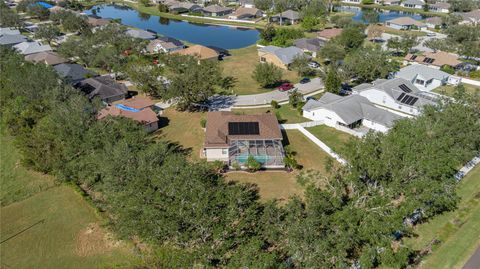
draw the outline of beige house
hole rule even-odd
[[[302,49],[292,46],[291,47],[283,48],[275,46],[267,46],[258,49],[258,55],[261,63],[271,63],[279,67],[284,69],[288,69],[289,65],[298,57],[305,57],[310,58],[310,56],[304,53]]]

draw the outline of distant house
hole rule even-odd
[[[194,45],[187,48],[180,50],[175,51],[172,53],[183,55],[188,55],[197,57],[200,60],[209,60],[214,59],[218,60],[219,56],[220,56],[218,52],[216,50],[200,45]]]
[[[28,40],[26,36],[20,34],[18,30],[1,30],[0,33],[0,46],[7,47],[11,47],[18,44],[25,42]],[[10,29],[8,28],[1,28],[4,29]],[[17,32],[19,33],[17,35],[16,31]]]
[[[228,7],[225,7],[217,5],[211,5],[202,9],[202,11],[205,16],[218,17],[224,16],[229,14],[232,13],[233,9]]]
[[[428,6],[429,10],[429,11],[434,12],[445,13],[449,13],[449,10],[451,6],[451,4],[447,2],[439,2],[432,4]]]
[[[361,0],[343,0],[340,2],[349,3],[360,4],[361,2]]]
[[[440,68],[446,65],[455,68],[462,63],[457,55],[441,51],[435,52],[426,52],[421,55],[407,54],[404,59],[409,62],[414,62],[430,66],[433,66],[437,68]]]
[[[35,53],[48,51],[52,51],[52,48],[48,45],[43,45],[42,43],[35,41],[30,42],[26,41],[28,42],[24,42],[14,45],[12,48],[16,50],[19,54],[27,55]]]
[[[410,17],[400,17],[398,18],[386,21],[385,24],[388,27],[399,30],[405,30],[418,29],[420,30],[428,28],[426,27],[428,26],[424,23],[416,20]]]
[[[310,56],[306,55],[302,49],[296,47],[290,46],[292,47],[283,48],[275,46],[267,46],[258,49],[258,55],[260,59],[260,62],[265,63],[271,63],[279,67],[284,69],[288,69],[289,65],[293,62],[295,58],[300,57],[305,57],[310,58]]]
[[[204,145],[202,155],[209,161],[221,161],[231,167],[236,165],[245,168],[247,160],[251,155],[254,158],[265,168],[281,169],[285,167],[283,160],[285,155],[282,143],[283,137],[277,119],[274,114],[244,115],[238,115],[231,112],[208,112]]]
[[[420,114],[422,107],[426,105],[435,105],[437,101],[437,95],[421,91],[413,85],[410,81],[400,78],[389,79],[391,80],[378,79],[372,83],[367,83],[361,84],[353,88],[354,94],[358,94],[368,99],[369,101],[377,106],[406,115],[414,116]]]
[[[202,8],[200,5],[188,2],[170,1],[171,2],[167,2],[166,4],[169,10],[169,12],[178,14],[182,13],[193,12],[198,12],[202,10]]]
[[[89,16],[87,19],[87,23],[91,26],[95,28],[96,27],[102,27],[111,23],[111,20],[107,19],[100,18],[96,17]]]
[[[0,30],[0,35],[19,35],[21,34],[19,30],[15,28],[9,27],[1,27]]]
[[[235,12],[228,16],[229,19],[242,20],[249,19],[258,18],[263,16],[263,11],[260,10],[256,8],[252,8],[240,7],[236,9]]]
[[[32,54],[25,56],[25,60],[31,62],[36,63],[40,63],[53,66],[54,65],[60,64],[68,62],[68,60],[62,57],[55,52],[49,51],[47,52],[41,52]]]
[[[99,97],[104,103],[110,103],[121,100],[125,99],[128,93],[128,88],[123,84],[117,82],[109,76],[99,76],[85,79],[81,81],[75,86],[87,95],[89,99],[94,99],[92,98]]]
[[[116,117],[122,117],[129,118],[136,121],[140,124],[142,124],[147,132],[153,132],[159,128],[159,120],[157,114],[151,109],[154,104],[150,99],[142,97],[133,97],[135,98],[128,99],[113,105],[110,105],[105,108],[101,110],[97,116],[97,119],[101,120],[109,116]]]
[[[295,40],[294,43],[295,47],[302,49],[304,52],[308,52],[312,54],[313,57],[316,57],[318,51],[324,46],[325,42],[325,41],[322,40],[317,38],[300,38],[302,39]]]
[[[253,0],[239,0],[239,4],[243,7],[250,8],[255,8],[255,4]]]
[[[401,3],[401,6],[407,8],[422,9],[425,4],[425,2],[421,0],[406,0]]]
[[[89,77],[93,77],[97,75],[95,72],[86,69],[82,66],[78,64],[62,63],[53,66],[54,70],[56,71],[60,78],[64,79],[64,80],[73,85],[75,85],[79,82]]]
[[[399,0],[383,0],[379,2],[381,3],[379,4],[382,4],[386,6],[389,6],[400,5],[401,1]]]
[[[425,22],[428,28],[437,29],[435,28],[440,28],[443,24],[442,18],[440,17],[430,17],[425,19]]]
[[[295,24],[299,23],[300,19],[300,16],[298,12],[292,10],[288,10],[277,14],[270,17],[270,22],[273,22],[281,24]]]
[[[322,40],[327,41],[334,38],[342,34],[343,29],[339,28],[331,28],[329,29],[325,29],[321,31],[317,32],[317,37]]]
[[[153,40],[148,44],[146,49],[148,53],[154,54],[157,53],[169,53],[175,51],[177,51],[185,48],[185,45],[180,41],[176,39],[168,37],[160,37],[154,40]]]
[[[135,29],[131,28],[126,31],[125,34],[133,38],[141,39],[146,40],[152,40],[156,38],[156,33],[139,29]]]
[[[414,64],[401,68],[395,75],[396,78],[401,78],[405,79],[409,81],[419,89],[426,91],[430,91],[438,87],[446,84],[450,81],[454,83],[458,84],[460,79],[452,76],[452,80],[449,80],[451,75],[447,73],[434,68],[419,64]]]
[[[476,9],[469,12],[457,13],[454,14],[461,16],[462,20],[460,23],[460,24],[473,25],[480,25],[480,9]]]
[[[387,110],[376,107],[366,98],[360,95],[355,94],[345,97],[326,92],[319,100],[310,99],[303,107],[303,116],[314,121],[323,121],[325,125],[335,128],[340,129],[339,126],[345,127],[350,129],[354,129],[360,126],[364,126],[370,129],[381,132],[386,132],[391,128],[395,121],[402,118],[402,117]]]

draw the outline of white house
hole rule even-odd
[[[360,4],[361,2],[361,0],[342,0],[342,2],[347,3],[351,3]]]
[[[399,0],[382,0],[381,3],[382,4],[386,6],[399,5],[400,5],[401,1]]]
[[[356,94],[345,97],[326,92],[319,100],[309,100],[303,108],[303,116],[314,121],[323,121],[325,125],[342,130],[338,127],[340,126],[352,129],[361,126],[380,132],[387,132],[396,120],[400,119],[401,116],[375,106],[366,98],[360,95]]]
[[[405,79],[409,81],[419,89],[425,91],[430,91],[449,82],[458,84],[461,81],[449,80],[451,75],[447,73],[437,69],[433,68],[420,64],[414,64],[405,67],[399,70],[395,75],[396,78],[401,78]]]
[[[452,5],[446,2],[438,2],[428,6],[429,10],[429,11],[434,12],[445,13],[449,13],[449,10],[451,6]]]
[[[427,25],[424,23],[416,20],[410,17],[400,17],[390,20],[386,21],[385,24],[388,27],[399,30],[403,30],[418,29],[420,30],[427,29]]]
[[[422,9],[425,4],[425,2],[421,0],[405,0],[407,1],[403,1],[401,4],[402,7],[409,8]]]
[[[438,99],[437,95],[427,92],[421,91],[417,88],[409,81],[402,78],[395,78],[390,80],[380,79],[375,80],[372,84],[368,83],[361,84],[353,88],[354,93],[356,93],[366,98],[375,105],[392,111],[392,112],[413,116],[420,114],[422,107],[426,105],[435,105]]]

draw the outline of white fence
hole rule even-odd
[[[476,86],[480,86],[480,81],[470,79],[462,77],[461,78],[461,83],[463,83]]]

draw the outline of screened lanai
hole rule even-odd
[[[243,165],[247,160],[250,155],[252,156],[266,168],[274,168],[276,167],[283,168],[284,166],[283,160],[285,155],[281,140],[242,140],[230,140],[229,145],[229,158],[230,164],[237,163]]]

